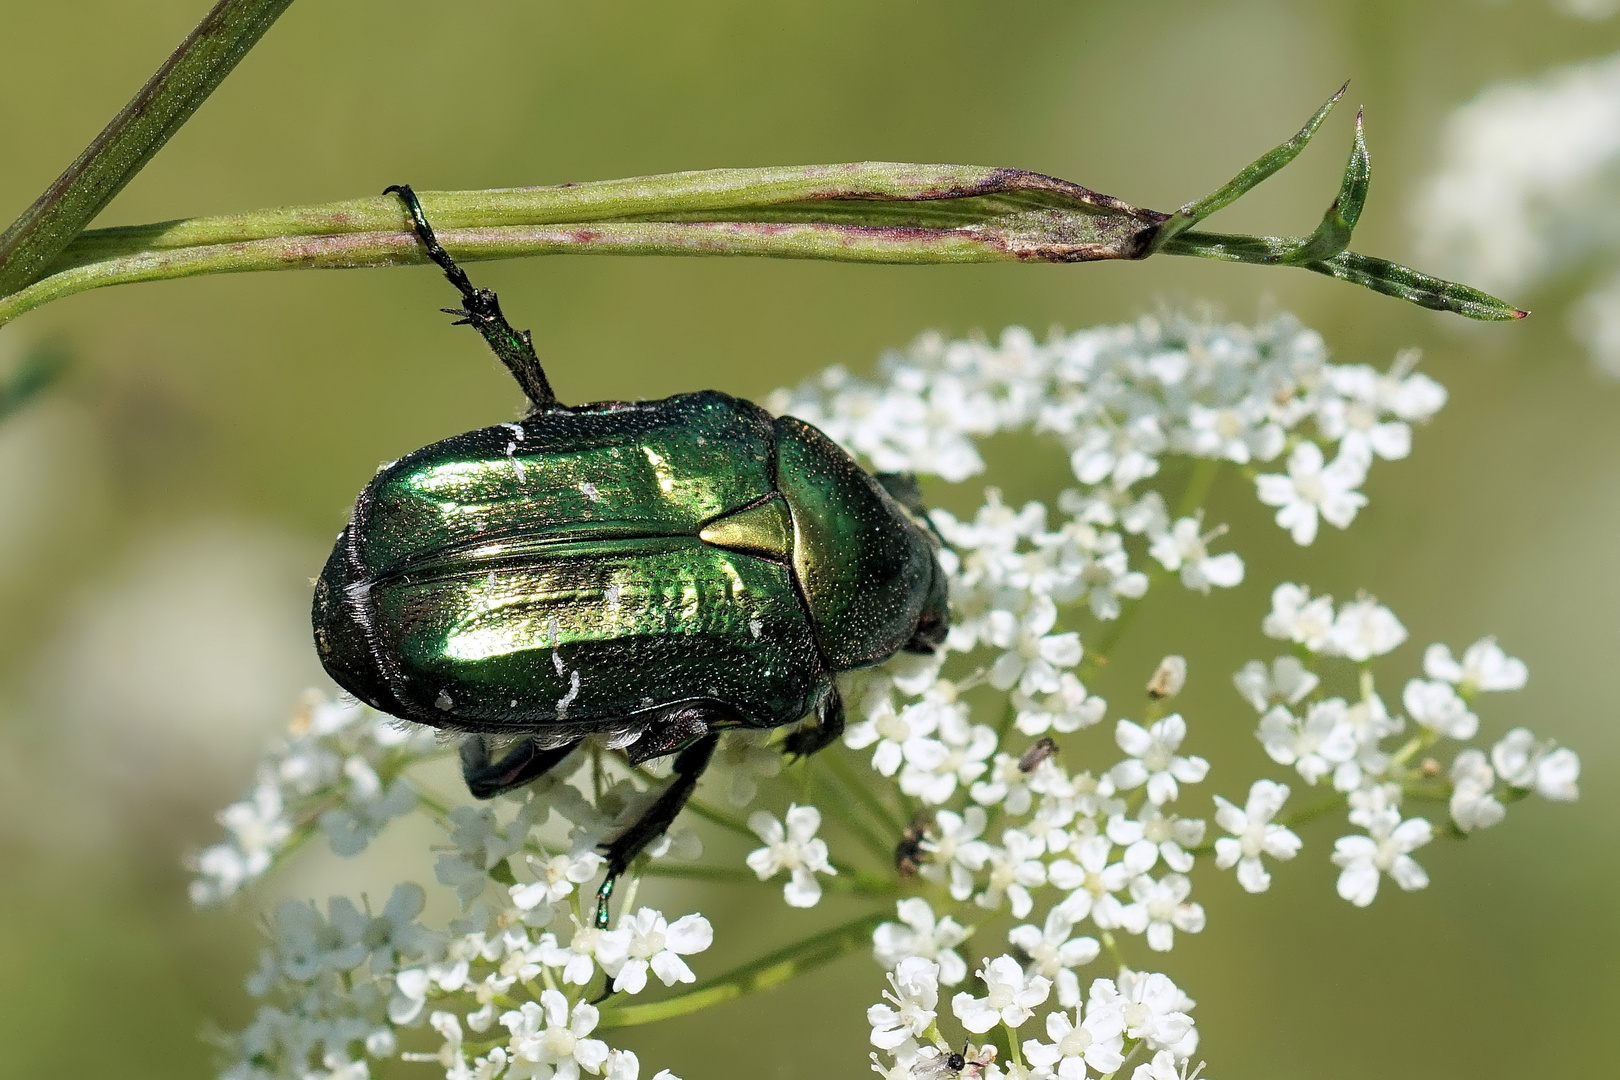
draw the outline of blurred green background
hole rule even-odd
[[[1295,578],[1345,597],[1364,587],[1395,608],[1412,633],[1383,689],[1391,703],[1429,640],[1463,646],[1489,632],[1531,665],[1530,687],[1482,709],[1489,736],[1522,722],[1582,753],[1584,800],[1570,807],[1527,802],[1487,835],[1422,851],[1434,886],[1355,910],[1332,895],[1331,831],[1306,831],[1307,848],[1267,895],[1246,897],[1227,875],[1198,878],[1210,929],[1179,940],[1167,970],[1197,998],[1203,1054],[1216,1078],[1599,1076],[1614,1067],[1605,1027],[1620,1004],[1615,703],[1620,697],[1620,386],[1592,375],[1556,313],[1573,282],[1508,299],[1556,314],[1515,326],[1475,327],[1306,274],[1163,258],[1140,264],[904,268],[780,262],[569,257],[477,266],[519,326],[529,326],[563,400],[653,396],[710,386],[756,398],[834,361],[861,370],[926,327],[952,334],[1126,321],[1164,302],[1210,299],[1238,321],[1281,306],[1322,332],[1338,360],[1386,365],[1398,348],[1417,345],[1453,397],[1406,462],[1376,466],[1355,528],[1297,550],[1235,477],[1216,488],[1213,511],[1250,567],[1244,587],[1207,601],[1169,588],[1151,596],[1101,691],[1125,703],[1163,651],[1190,656],[1192,748],[1216,762],[1204,790],[1239,798],[1253,776],[1283,774],[1264,759],[1228,677],[1246,658],[1271,655],[1257,628],[1272,585]],[[0,351],[55,338],[78,358],[67,382],[0,428],[0,1073],[12,1076],[210,1076],[203,1026],[244,1022],[257,914],[283,896],[367,891],[380,902],[389,880],[432,875],[426,835],[401,831],[354,865],[306,851],[287,875],[226,910],[192,911],[179,858],[216,837],[212,814],[241,791],[302,686],[320,683],[307,632],[308,582],[374,465],[440,437],[514,415],[518,395],[471,335],[435,312],[452,297],[433,271],[405,270],[212,278],[94,292],[43,309],[0,333]],[[1026,166],[1162,210],[1204,193],[1296,127],[1347,76],[1366,112],[1376,177],[1356,248],[1411,259],[1407,208],[1448,112],[1491,83],[1620,49],[1620,22],[1573,21],[1537,0],[1161,0],[969,3],[946,0],[697,1],[678,5],[302,0],[101,219],[105,225],[353,197],[405,180],[426,189],[551,183],[704,167],[886,159]],[[203,0],[9,2],[0,13],[0,217],[18,213],[71,160],[204,11]],[[777,991],[624,1037],[649,1073],[666,1064],[686,1079],[865,1075],[865,1011],[879,984],[870,961],[856,956]],[[1351,127],[1346,109],[1300,162],[1219,219],[1216,228],[1308,230],[1335,189]],[[840,916],[683,893],[667,909],[700,903],[722,932],[708,970]],[[1061,454],[989,477],[1019,499],[1056,486]]]

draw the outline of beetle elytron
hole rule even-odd
[[[471,793],[483,799],[528,783],[556,765],[586,736],[601,735],[633,763],[675,753],[674,779],[644,816],[606,846],[607,874],[598,895],[597,922],[605,927],[614,880],[674,820],[712,757],[721,729],[782,727],[815,712],[816,722],[785,740],[788,753],[809,754],[838,738],[844,717],[833,674],[881,662],[901,650],[932,651],[949,624],[945,577],[909,477],[869,475],[814,427],[713,390],[642,402],[600,402],[570,408],[557,402],[527,335],[510,328],[492,291],[475,288],[438,243],[411,188],[399,186],[420,242],[463,295],[464,309],[449,311],[477,329],[521,385],[531,404],[525,419],[457,435],[384,466],[363,490],[315,588],[312,625],[320,660],[337,684],[382,712],[467,735],[460,752]],[[520,740],[509,752],[492,761],[489,735]]]

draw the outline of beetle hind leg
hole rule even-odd
[[[530,332],[514,330],[502,312],[496,293],[491,290],[474,287],[465,273],[440,244],[424,213],[418,198],[409,185],[390,185],[383,194],[397,194],[404,203],[413,223],[414,230],[431,260],[443,270],[446,277],[462,293],[464,308],[443,310],[459,317],[458,323],[473,326],[517,381],[535,409],[557,405],[557,400],[534,349]]]
[[[667,831],[691,796],[700,777],[710,763],[719,738],[719,733],[708,733],[678,753],[674,763],[673,778],[669,785],[640,818],[606,846],[607,873],[597,893],[596,927],[606,929],[610,922],[610,902],[617,879],[646,847]]]
[[[543,748],[532,738],[526,738],[497,760],[492,760],[486,736],[474,734],[465,739],[460,746],[460,757],[464,779],[471,794],[477,799],[489,799],[532,782],[555,767],[579,745],[577,741],[553,748]]]

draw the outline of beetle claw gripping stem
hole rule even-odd
[[[534,350],[530,332],[515,330],[504,317],[495,291],[476,287],[439,242],[423,211],[419,199],[409,184],[388,186],[383,194],[397,194],[405,205],[417,237],[423,245],[429,258],[443,270],[446,277],[463,295],[465,308],[440,310],[460,317],[455,325],[471,325],[476,329],[515,378],[536,411],[556,406],[558,402]]]

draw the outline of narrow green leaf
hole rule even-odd
[[[1165,221],[1150,244],[1150,251],[1157,251],[1178,235],[1237,199],[1291,162],[1305,147],[1349,87],[1347,81],[1293,137],[1266,153],[1239,172],[1231,181],[1204,198],[1184,206]]]
[[[10,294],[41,278],[49,265],[138,172],[199,107],[293,1],[289,0],[220,0],[159,69],[58,179],[0,236],[0,295]]]
[[[1339,193],[1324,215],[1318,227],[1289,261],[1298,264],[1326,260],[1344,251],[1348,246],[1365,202],[1370,182],[1370,158],[1366,146],[1362,111],[1358,110],[1352,151],[1341,184]]]
[[[1331,259],[1302,265],[1306,269],[1345,281],[1431,309],[1448,311],[1473,319],[1487,321],[1519,320],[1531,314],[1475,288],[1428,275],[1395,263],[1351,252],[1344,252]]]

